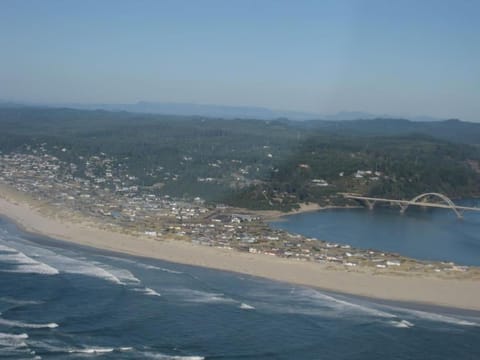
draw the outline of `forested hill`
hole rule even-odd
[[[469,122],[453,119],[442,121],[427,121],[423,122],[389,118],[378,118],[376,119],[342,120],[332,121],[320,120],[298,121],[292,121],[285,119],[269,120],[282,123],[287,126],[306,131],[319,131],[343,135],[380,136],[392,136],[416,134],[422,134],[453,142],[476,144],[480,144],[480,123]],[[148,123],[154,123],[164,120],[192,120],[209,119],[224,120],[220,118],[210,118],[199,116],[179,116],[131,113],[123,111],[87,110],[48,108],[38,108],[32,107],[0,104],[0,120],[18,123],[36,127],[44,125],[49,127],[57,125],[60,129],[85,125],[105,127],[109,126],[130,124],[134,121],[138,121],[143,124]],[[46,124],[42,124],[42,120],[47,120]],[[230,123],[224,126],[235,126]]]
[[[364,120],[336,121],[307,121],[300,125],[316,130],[321,130],[339,134],[377,136],[393,136],[413,134],[422,134],[454,142],[474,144],[480,144],[480,123],[465,122],[455,119],[440,121],[419,122],[402,119],[390,119],[378,118],[380,119]]]
[[[140,190],[188,198],[199,196],[207,200],[252,208],[267,208],[288,209],[303,201],[312,201],[324,204],[338,203],[342,201],[336,194],[343,191],[349,191],[402,198],[426,191],[438,191],[453,197],[479,196],[480,190],[480,150],[480,124],[452,121],[423,123],[386,119],[334,122],[308,122],[249,120],[228,121],[210,118],[135,114],[123,112],[93,111],[20,107],[0,108],[0,151],[2,156],[14,153],[37,153],[40,148],[68,164],[78,178],[84,177],[87,165],[96,164],[95,176],[100,178],[106,173],[122,173],[135,180]],[[104,181],[105,186],[114,189],[121,184]]]

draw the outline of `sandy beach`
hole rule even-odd
[[[314,203],[300,203],[298,209],[293,210],[286,212],[275,210],[265,210],[247,211],[260,216],[264,219],[272,222],[283,221],[287,216],[305,213],[314,212],[331,209],[345,209],[360,208],[360,206],[322,206],[318,204]]]
[[[430,276],[407,276],[376,274],[365,272],[351,272],[341,269],[337,270],[323,264],[285,259],[267,255],[243,253],[227,249],[196,245],[183,241],[129,235],[101,229],[92,222],[81,221],[75,222],[45,214],[45,209],[18,194],[10,192],[6,187],[0,185],[0,215],[7,217],[27,231],[60,240],[112,251],[134,255],[155,258],[179,263],[235,272],[338,292],[388,300],[412,302],[480,311],[480,281],[464,279],[443,279]]]
[[[276,210],[260,210],[252,211],[253,214],[259,215],[268,220],[273,221],[281,221],[282,217],[308,212],[313,212],[322,210],[327,208],[319,205],[315,203],[300,203],[298,209],[292,210],[288,212],[284,212]]]

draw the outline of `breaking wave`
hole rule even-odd
[[[147,269],[152,270],[156,270],[168,273],[175,274],[183,274],[183,272],[170,269],[147,264],[137,263],[137,266]]]
[[[393,326],[399,328],[409,328],[414,326],[414,324],[406,320],[401,320],[399,321],[390,321],[389,323]]]
[[[43,303],[42,301],[28,300],[22,300],[9,297],[0,297],[0,302],[9,303],[9,304],[18,305],[34,305]]]
[[[142,352],[142,357],[145,358],[149,359],[168,360],[204,360],[205,358],[206,357],[200,356],[188,356],[168,355],[159,353],[149,352]]]
[[[112,259],[110,260],[118,261],[134,265],[141,268],[151,270],[155,270],[162,271],[167,273],[176,274],[184,274],[183,272],[153,265],[147,264],[132,260],[119,257],[102,255],[103,258]]]
[[[57,274],[60,272],[95,277],[121,285],[134,284],[140,283],[140,280],[133,275],[130,271],[109,266],[98,262],[85,260],[74,258],[57,253],[51,250],[23,243],[14,243],[18,249],[3,245],[0,245],[0,250],[6,252],[5,254],[0,254],[0,262],[17,264],[16,268],[2,271],[46,274],[51,275]],[[31,258],[31,256],[44,262],[40,262]],[[24,253],[31,254],[28,256]]]
[[[24,333],[20,334],[1,333],[0,334],[0,339],[26,339],[29,337],[28,334]]]
[[[160,296],[162,295],[153,289],[146,287],[144,288],[137,288],[133,290],[139,292],[146,294],[144,295],[153,296]]]
[[[127,347],[110,348],[104,347],[95,347],[79,349],[70,349],[67,351],[71,354],[73,353],[84,354],[90,354],[99,355],[107,353],[116,352],[120,352],[129,351],[133,350],[133,348],[129,346]]]
[[[24,333],[20,334],[0,333],[0,347],[24,348],[28,346],[24,340],[28,339],[28,334]]]
[[[17,249],[2,245],[0,245],[0,249],[3,253],[0,253],[0,262],[5,264],[12,265],[12,268],[2,269],[3,272],[20,273],[32,273],[46,275],[56,275],[60,272],[57,269],[44,263],[38,261],[17,250]]]
[[[221,293],[213,293],[197,290],[183,288],[179,289],[178,288],[174,289],[169,289],[169,293],[180,296],[181,300],[186,302],[201,303],[234,303],[238,302],[233,299],[226,297]]]
[[[20,321],[12,320],[11,320],[0,318],[0,325],[4,325],[12,327],[27,328],[35,329],[48,328],[52,329],[57,327],[60,326],[56,323],[48,323],[44,324],[28,323]]]
[[[322,305],[343,313],[347,311],[355,313],[362,313],[370,315],[377,317],[388,318],[394,318],[397,316],[391,313],[386,312],[374,307],[348,301],[329,295],[327,295],[318,291],[309,289],[302,289],[301,291],[297,292],[298,296],[308,299],[314,302],[318,301]]]
[[[424,311],[393,307],[389,307],[397,311],[414,317],[419,319],[428,321],[445,323],[453,325],[478,327],[480,324],[477,322],[470,320],[462,319],[464,318],[454,316],[428,312]]]
[[[113,352],[116,349],[112,348],[87,348],[83,349],[69,349],[68,352],[70,353],[74,353],[93,354],[101,354]]]
[[[89,263],[87,262],[88,265],[92,264],[94,266],[99,268],[103,270],[115,278],[116,278],[119,283],[123,285],[132,284],[137,284],[141,282],[138,278],[133,275],[129,270],[117,268],[100,263],[96,262]]]
[[[347,314],[352,318],[366,315],[379,318],[394,319],[398,318],[395,314],[383,310],[373,304],[364,304],[345,300],[342,298],[329,295],[313,289],[303,288],[294,288],[289,293],[283,292],[277,292],[275,286],[268,291],[253,293],[254,296],[262,300],[262,309],[279,313],[300,314],[312,316],[323,316],[331,318],[338,317],[343,317]]]
[[[242,304],[238,307],[241,309],[246,310],[250,310],[255,309],[255,307],[245,303],[240,303]]]

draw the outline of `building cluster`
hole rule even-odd
[[[379,180],[382,176],[382,173],[378,171],[366,170],[357,170],[353,175],[354,178],[359,179],[363,179],[363,178],[375,181]]]
[[[62,210],[67,209],[87,217],[94,218],[101,223],[126,233],[154,238],[160,240],[167,238],[183,240],[198,244],[235,250],[256,254],[261,254],[322,263],[343,267],[352,271],[366,268],[370,268],[380,272],[385,270],[408,271],[414,270],[432,272],[446,271],[457,272],[466,272],[468,268],[456,266],[450,263],[431,263],[416,261],[393,254],[388,254],[377,251],[354,249],[347,245],[341,245],[308,238],[272,228],[255,213],[219,205],[207,205],[199,196],[192,199],[176,199],[166,195],[158,195],[151,186],[147,187],[140,185],[137,178],[129,174],[127,166],[103,153],[86,158],[80,157],[76,164],[62,161],[48,152],[44,146],[35,149],[27,148],[27,151],[20,153],[0,154],[0,182],[9,185],[17,190],[32,195],[36,198]],[[324,186],[324,180],[317,178],[316,184]]]

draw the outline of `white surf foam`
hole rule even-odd
[[[245,303],[240,303],[242,304],[238,307],[241,309],[246,310],[250,310],[255,309],[255,307]]]
[[[11,253],[16,253],[18,252],[14,249],[7,246],[3,245],[0,244],[0,251],[3,252],[8,253],[6,254]]]
[[[3,302],[16,305],[32,305],[44,303],[42,301],[26,300],[22,300],[9,297],[2,297],[1,296],[0,301]]]
[[[117,268],[104,264],[96,262],[93,262],[94,265],[102,269],[111,274],[118,279],[123,284],[137,284],[141,282],[138,278],[133,275],[130,271],[125,269]]]
[[[15,248],[2,245],[2,249],[6,248],[17,252],[21,251],[25,257],[25,253],[45,263],[46,266],[55,267],[56,273],[61,272],[82,275],[99,278],[121,285],[132,284],[137,284],[141,282],[131,272],[125,269],[117,268],[101,263],[72,257],[58,253],[50,249],[44,248],[22,241],[14,244]],[[7,257],[17,256],[18,260],[21,260],[19,254],[0,254],[0,261],[2,261],[2,256]],[[32,259],[27,257],[31,261],[23,263],[34,266],[38,261]],[[18,268],[14,271],[28,271],[28,268]],[[39,267],[37,270],[40,271]]]
[[[404,317],[419,319],[428,321],[445,323],[454,325],[467,326],[475,326],[480,327],[480,318],[472,316],[449,315],[407,308],[397,306],[387,305],[383,305],[383,307],[396,312],[400,313]]]
[[[145,288],[145,293],[146,295],[155,296],[161,296],[161,294],[150,288]]]
[[[118,352],[124,352],[133,350],[133,347],[120,347],[116,348],[106,347],[85,347],[83,348],[70,348],[66,351],[69,353],[87,354],[92,355],[102,355],[107,353]]]
[[[6,270],[2,270],[3,272],[16,273],[34,274],[51,275],[55,275],[60,274],[58,270],[46,264],[44,264],[38,263],[40,264],[28,265],[22,264],[17,266],[15,269]]]
[[[12,327],[27,328],[35,329],[48,328],[52,329],[58,327],[59,325],[55,323],[38,324],[22,322],[22,321],[11,320],[0,318],[0,324]]]
[[[1,333],[0,334],[0,339],[26,339],[29,337],[28,334],[24,333],[20,334]]]
[[[146,351],[148,352],[142,352],[142,357],[145,358],[151,359],[166,360],[203,360],[206,358],[202,356],[187,356],[169,355],[158,353],[150,352]]]
[[[34,264],[38,262],[36,261],[22,253],[12,249],[13,251],[7,252],[9,253],[4,253],[0,254],[0,261],[4,263],[11,264]]]
[[[116,349],[112,348],[88,348],[84,349],[71,349],[67,352],[71,353],[75,353],[94,354],[101,354],[113,352]]]
[[[138,266],[143,268],[152,270],[156,270],[173,274],[183,274],[183,272],[170,269],[147,264],[137,263]]]
[[[406,320],[401,320],[399,321],[390,321],[389,323],[393,326],[399,328],[409,328],[414,326],[414,324]]]
[[[6,347],[14,349],[23,348],[27,347],[27,345],[25,341],[24,340],[28,339],[28,334],[24,333],[20,334],[0,333],[0,347]]]
[[[197,303],[236,303],[236,301],[230,298],[224,297],[224,294],[220,293],[212,293],[203,291],[188,289],[181,289],[175,288],[177,289],[169,289],[168,291],[176,295],[179,295],[183,301]]]
[[[284,306],[280,305],[279,310],[291,313],[298,313],[315,316],[330,316],[328,317],[343,316],[346,312],[352,315],[369,315],[374,317],[387,318],[396,318],[397,316],[391,313],[379,309],[373,304],[369,304],[357,303],[332,296],[313,289],[308,289],[302,288],[294,291],[292,290],[288,295],[284,295],[287,302]],[[275,295],[267,294],[266,296],[270,297],[274,296],[278,300],[283,295]],[[292,297],[295,302],[292,303]]]
[[[448,315],[444,315],[440,314],[416,310],[406,309],[401,308],[397,310],[401,312],[412,315],[417,318],[430,321],[446,323],[454,325],[467,326],[480,326],[479,323],[471,320],[461,319],[463,318]]]
[[[99,255],[98,255],[99,257],[116,261],[120,261],[126,263],[135,264],[136,262],[136,261],[129,259],[124,258],[115,256]]]
[[[90,262],[76,259],[61,255],[56,254],[54,255],[49,255],[47,261],[52,261],[61,272],[81,275],[98,278],[117,284],[121,285],[123,284],[121,280],[111,272]]]
[[[9,247],[2,244],[0,249],[3,253],[0,254],[0,262],[8,264],[15,265],[16,266],[10,269],[6,269],[2,270],[3,272],[22,273],[33,273],[45,275],[55,275],[59,273],[57,269],[42,262],[35,260],[23,253],[14,248]]]
[[[383,311],[373,306],[369,306],[347,301],[331,296],[323,294],[313,289],[314,293],[313,297],[321,300],[325,300],[327,304],[342,311],[345,310],[355,311],[368,314],[373,316],[387,318],[394,318],[397,316],[388,312]]]
[[[141,262],[123,258],[111,256],[101,256],[104,258],[122,262],[135,265],[141,268],[152,270],[156,270],[165,272],[173,274],[183,274],[183,272],[170,269],[153,265],[147,264],[145,264]]]
[[[160,296],[162,295],[153,289],[146,287],[144,288],[137,288],[133,290],[139,292],[140,292],[146,295],[151,296]]]

